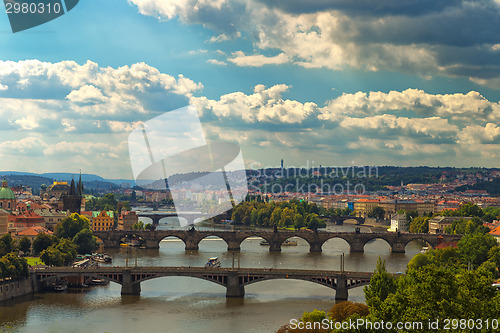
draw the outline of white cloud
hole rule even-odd
[[[245,55],[242,51],[232,52],[232,57],[227,60],[239,66],[258,67],[266,65],[274,65],[283,64],[288,62],[288,57],[285,53],[281,53],[275,56],[271,57],[267,57],[259,54],[255,55]]]
[[[219,60],[213,59],[208,59],[207,62],[208,63],[215,65],[224,66],[225,66],[228,64],[224,62]]]
[[[36,137],[28,137],[15,141],[4,141],[0,143],[0,153],[5,154],[16,156],[27,155],[35,156],[39,156],[42,152],[48,145],[40,138]]]
[[[304,2],[292,1],[232,0],[209,1],[199,0],[128,0],[138,7],[139,13],[159,18],[160,20],[178,18],[185,23],[202,25],[213,30],[215,34],[210,40],[216,42],[243,36],[251,39],[257,49],[252,56],[237,55],[229,58],[241,62],[237,65],[248,66],[263,63],[277,64],[261,54],[268,50],[279,50],[283,54],[277,63],[292,62],[308,68],[329,68],[335,70],[353,68],[371,71],[388,70],[416,74],[426,77],[437,75],[466,78],[499,89],[500,67],[497,54],[500,38],[496,32],[500,27],[500,9],[494,2],[478,0],[464,1],[426,1],[418,3],[403,1],[396,4],[387,2],[374,4],[366,2],[326,1],[321,0]]]
[[[395,91],[390,91],[389,93],[377,92],[358,92],[354,94],[344,94],[335,99],[328,101],[327,106],[323,109],[323,113],[319,118],[335,121],[341,119],[344,115],[359,116],[365,116],[396,111],[407,110],[413,111],[418,115],[435,115],[470,121],[491,119],[500,107],[498,103],[488,101],[487,99],[477,92],[473,91],[466,94],[453,94],[435,95],[426,93],[422,90],[412,89],[408,89],[401,92]]]
[[[236,124],[241,121],[248,123],[256,123],[265,122],[278,124],[283,123],[291,124],[294,123],[301,123],[317,111],[317,106],[313,103],[302,103],[292,100],[286,100],[281,97],[282,93],[286,92],[290,87],[286,85],[282,84],[267,88],[262,85],[255,86],[253,94],[249,95],[239,92],[222,95],[218,101],[208,99],[205,97],[195,97],[191,98],[190,102],[198,107],[203,116],[214,115],[222,121],[232,120]]]
[[[8,90],[8,86],[6,85],[4,85],[0,83],[0,91],[4,91]]]

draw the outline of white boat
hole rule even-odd
[[[217,268],[221,266],[221,265],[220,261],[218,257],[213,257],[208,260],[209,261],[205,264],[205,268]]]
[[[425,253],[429,251],[430,248],[428,247],[422,247],[421,252],[421,253]]]
[[[269,245],[269,242],[266,240],[262,240],[260,243],[260,245]]]
[[[296,246],[298,245],[297,241],[293,240],[290,240],[289,239],[285,240],[282,244],[282,246]]]

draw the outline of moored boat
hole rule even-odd
[[[205,264],[205,268],[217,268],[221,266],[221,265],[220,261],[218,257],[213,257],[208,260],[209,261]]]

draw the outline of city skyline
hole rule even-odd
[[[353,4],[343,1],[311,1],[305,5],[296,1],[275,1],[272,5],[260,0],[207,2],[191,0],[163,2],[158,0],[102,1],[83,1],[69,13],[52,22],[12,35],[5,12],[0,15],[0,113],[4,121],[1,126],[0,155],[3,159],[3,170],[40,173],[79,170],[109,178],[133,179],[126,139],[135,126],[164,113],[190,104],[197,107],[207,139],[232,141],[240,145],[247,167],[279,166],[282,157],[286,165],[299,167],[313,160],[318,165],[371,165],[481,167],[498,167],[500,147],[500,38],[496,32],[500,26],[500,1],[467,1],[381,3],[375,7],[368,2]]]

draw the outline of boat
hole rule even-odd
[[[421,252],[421,253],[425,253],[429,251],[429,247],[422,247]]]
[[[67,281],[63,280],[57,280],[53,285],[53,290],[59,292],[66,291],[68,287],[68,285]]]
[[[93,278],[92,280],[91,278],[90,285],[106,285],[110,282],[108,280],[102,279],[97,279]]]
[[[285,240],[282,244],[282,246],[296,246],[298,245],[297,241],[293,240],[290,240],[289,239]]]
[[[205,268],[217,268],[221,266],[221,265],[220,261],[218,257],[211,257],[213,258],[209,258],[208,262],[205,264]]]
[[[280,245],[285,246],[296,246],[298,245],[297,241],[287,239]],[[260,245],[269,245],[269,242],[266,240],[262,240],[260,243]]]

